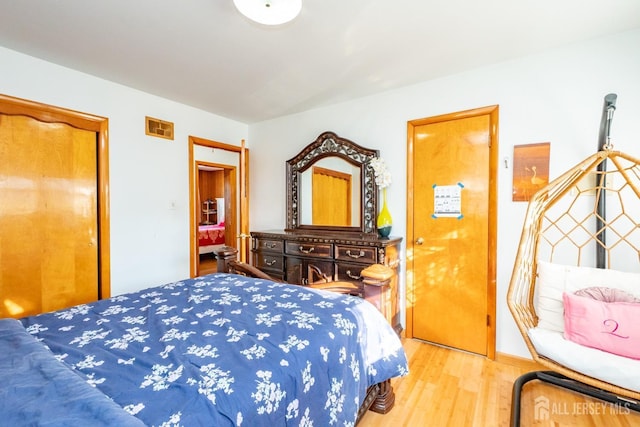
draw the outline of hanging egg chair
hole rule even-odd
[[[612,150],[609,144],[603,149],[584,160],[541,189],[530,199],[507,295],[508,306],[518,328],[534,360],[550,370],[527,373],[514,383],[512,403],[512,426],[519,426],[521,389],[526,382],[536,379],[640,411],[640,160],[621,152]]]

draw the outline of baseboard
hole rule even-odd
[[[504,353],[496,352],[495,362],[496,362],[518,367],[521,368],[532,371],[541,370],[547,370],[549,369],[531,359]]]

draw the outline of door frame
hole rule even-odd
[[[240,176],[239,189],[236,193],[240,200],[240,210],[237,218],[240,228],[240,233],[236,236],[240,238],[240,243],[238,249],[242,261],[247,263],[249,248],[246,239],[249,235],[248,229],[249,225],[248,177],[249,157],[249,151],[245,146],[245,141],[241,139],[241,145],[237,146],[216,141],[193,136],[189,136],[189,193],[190,215],[190,276],[195,278],[198,271],[199,255],[197,238],[196,238],[198,223],[196,206],[197,182],[197,167],[194,152],[194,145],[196,145],[233,152],[239,154],[239,172]]]
[[[415,299],[415,286],[413,274],[414,266],[413,261],[414,245],[416,237],[414,233],[414,199],[413,195],[414,183],[414,150],[415,142],[413,136],[416,127],[436,123],[486,115],[489,115],[490,125],[489,129],[490,137],[488,197],[489,209],[488,239],[487,294],[487,358],[495,360],[496,332],[496,281],[497,249],[497,210],[498,141],[499,105],[493,105],[452,113],[413,120],[407,122],[407,216],[406,225],[407,229],[406,252],[407,256],[406,277],[406,328],[405,333],[408,338],[413,338],[413,303]]]
[[[0,113],[7,115],[20,115],[27,116],[39,121],[49,123],[62,123],[83,130],[91,131],[96,133],[98,175],[97,173],[98,207],[98,299],[110,298],[110,202],[108,136],[108,118],[85,113],[6,95],[0,94]]]

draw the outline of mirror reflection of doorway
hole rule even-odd
[[[361,167],[335,155],[330,155],[314,161],[312,166],[301,172],[298,179],[300,191],[298,191],[300,220],[300,225],[327,226],[343,226],[361,227],[362,198],[360,189],[362,177]]]
[[[322,168],[317,166],[312,168],[312,222],[315,225],[332,226],[351,226],[352,175],[330,169]]]
[[[248,246],[243,237],[248,235],[248,202],[246,194],[246,174],[248,158],[248,151],[242,146],[236,146],[190,136],[189,140],[190,200],[190,212],[191,278],[216,271],[216,263],[213,251],[221,245],[237,248],[242,254],[248,251]]]

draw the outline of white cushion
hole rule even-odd
[[[538,261],[538,275],[535,298],[535,310],[539,319],[537,327],[544,329],[562,333],[564,329],[563,291],[572,293],[580,289],[597,286],[621,289],[640,299],[640,274],[624,272],[610,269],[602,269],[587,267],[580,267],[556,264],[543,261]]]
[[[538,354],[546,357],[568,368],[572,369],[585,375],[594,378],[631,390],[640,392],[640,361],[580,345],[565,339],[560,332],[547,330],[540,327],[529,329],[528,334]]]

